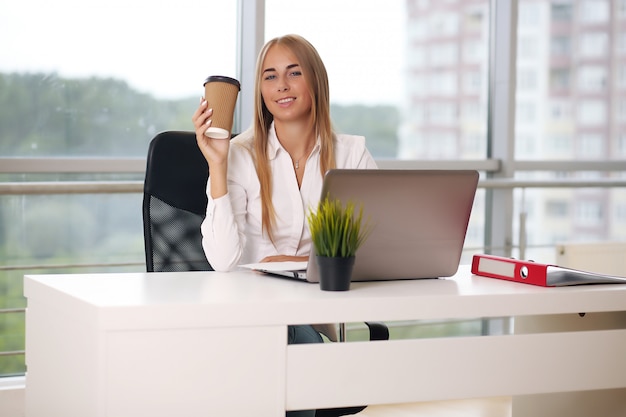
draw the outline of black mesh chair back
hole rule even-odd
[[[149,146],[144,186],[143,209],[144,241],[147,272],[213,270],[202,249],[200,226],[204,218],[207,204],[206,187],[209,171],[208,165],[197,145],[195,132],[175,131],[166,131],[159,134],[153,138]]]

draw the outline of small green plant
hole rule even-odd
[[[320,201],[316,211],[310,208],[307,218],[316,255],[328,257],[352,257],[368,236],[369,232],[367,225],[363,225],[363,209],[362,204],[356,214],[355,202],[347,202],[344,208],[338,199],[330,201],[327,197]]]

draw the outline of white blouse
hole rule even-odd
[[[262,224],[260,186],[252,157],[248,149],[252,149],[252,135],[244,133],[231,140],[228,168],[228,194],[216,199],[211,198],[210,180],[207,185],[208,206],[206,216],[201,226],[203,246],[207,259],[216,271],[232,270],[239,264],[260,262],[264,257],[275,255],[308,256],[311,249],[311,238],[306,218],[309,209],[318,206],[323,181],[319,164],[319,140],[308,157],[300,189],[297,182],[291,157],[279,142],[272,123],[269,134],[268,151],[272,174],[273,195],[272,200],[277,217],[273,231],[274,243],[262,232]],[[337,168],[352,169],[377,169],[374,159],[365,146],[365,138],[361,136],[337,135],[335,150]]]

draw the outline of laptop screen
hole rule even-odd
[[[354,170],[339,169],[329,171],[325,178],[321,197],[338,198],[343,202],[352,201],[358,205],[363,203],[364,219],[369,221],[372,228],[370,235],[356,253],[353,281],[401,279],[437,278],[454,275],[458,269],[478,181],[478,172],[473,170]],[[309,261],[307,279],[314,282],[318,281],[313,254]]]

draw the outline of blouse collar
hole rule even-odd
[[[269,129],[268,136],[268,156],[269,160],[274,160],[277,156],[279,151],[287,153],[287,152],[282,145],[278,139],[275,128],[274,122],[272,122]],[[318,136],[316,143],[311,152],[312,153],[319,149],[320,145],[320,137]]]

